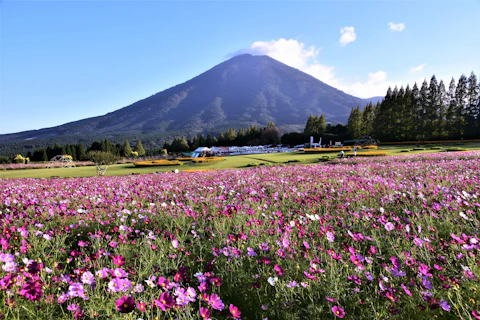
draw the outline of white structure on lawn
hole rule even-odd
[[[191,156],[193,158],[203,157],[206,156],[207,153],[211,151],[211,149],[206,147],[198,147],[198,148],[194,150]]]
[[[52,168],[57,167],[68,168],[75,167],[75,163],[72,160],[71,156],[67,155],[56,155],[56,156],[52,158],[49,162],[47,166],[47,168]]]

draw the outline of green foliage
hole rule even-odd
[[[11,159],[8,157],[4,156],[0,156],[0,164],[7,164],[11,163]]]
[[[326,121],[324,114],[320,116],[310,115],[305,126],[304,133],[306,135],[323,135],[325,132],[327,126]]]
[[[359,107],[352,109],[347,123],[347,130],[353,139],[356,139],[360,137],[362,133],[362,115]]]
[[[467,149],[458,147],[450,147],[445,150],[447,152],[452,152],[467,151]]]
[[[132,155],[133,151],[128,140],[126,140],[123,146],[122,152],[122,156],[127,157],[133,156]]]
[[[87,154],[88,159],[93,162],[94,162],[95,165],[110,165],[114,164],[121,159],[117,156],[109,152],[99,151],[89,151]]]
[[[138,153],[138,156],[144,156],[145,154],[146,153],[144,148],[140,139],[138,139],[136,145],[134,149],[134,151]]]

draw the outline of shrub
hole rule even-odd
[[[413,148],[412,151],[422,151],[427,149],[423,148],[417,147],[418,148]]]
[[[290,160],[289,160],[285,163],[297,163],[302,161],[298,159],[292,159]]]
[[[4,156],[0,156],[0,164],[7,164],[11,163],[11,161],[9,157]]]
[[[401,152],[410,152],[410,150],[404,149],[402,150],[399,151]]]
[[[103,176],[107,170],[110,165],[114,164],[121,159],[117,156],[109,152],[97,151],[91,151],[87,153],[87,157],[95,164],[98,177],[99,176]]]
[[[454,152],[463,151],[467,151],[467,149],[458,147],[450,147],[448,148],[444,151],[449,152]]]
[[[25,159],[22,155],[18,154],[14,157],[13,162],[15,163],[19,163],[21,164],[25,163]]]

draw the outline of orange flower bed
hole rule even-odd
[[[173,160],[172,161],[166,160],[148,160],[146,161],[134,162],[133,164],[137,167],[141,167],[160,166],[169,166],[182,165],[183,163],[179,161]]]
[[[193,158],[190,160],[194,163],[203,163],[216,162],[225,160],[225,158],[223,157],[200,157],[198,158]]]

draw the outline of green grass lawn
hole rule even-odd
[[[110,176],[116,176],[132,174],[145,174],[149,173],[171,171],[176,169],[181,170],[209,169],[245,168],[250,166],[267,165],[273,165],[289,163],[296,164],[307,164],[318,163],[322,157],[336,158],[339,152],[332,152],[311,154],[299,153],[278,153],[264,154],[242,155],[225,157],[225,161],[201,164],[197,164],[190,162],[186,162],[182,165],[172,166],[136,167],[132,164],[119,164],[110,166],[105,175]],[[86,167],[43,169],[7,170],[0,170],[0,178],[39,178],[62,177],[83,177],[96,175],[96,170],[95,166],[84,166]],[[425,153],[434,153],[441,152],[449,147],[459,147],[470,150],[480,150],[480,142],[467,142],[469,143],[458,144],[450,143],[442,144],[442,149],[438,150],[431,149],[430,145],[421,145],[426,150],[411,151],[417,146],[411,145],[389,145],[379,147],[378,151],[386,151],[389,156],[398,156]],[[360,150],[356,154],[360,154],[364,151]],[[408,152],[401,152],[401,150],[408,150]],[[374,150],[364,150],[367,151],[376,151]]]

